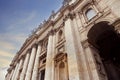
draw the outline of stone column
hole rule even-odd
[[[68,13],[68,14],[64,20],[65,20],[65,31],[66,47],[66,51],[68,55],[68,64],[69,68],[68,66],[69,74],[69,80],[82,80],[80,79],[85,80],[90,80],[87,68],[85,55],[84,54],[82,46],[80,41],[80,37],[78,29],[78,26],[75,20],[76,15],[73,13]]]
[[[28,65],[30,55],[30,51],[28,51],[26,55],[25,60],[24,62],[22,71],[20,75],[20,80],[24,80],[26,72]]]
[[[72,19],[73,23],[74,28],[73,26],[72,28],[74,37],[75,37],[75,45],[77,48],[76,47],[77,55],[76,53],[77,56],[79,67],[81,79],[82,78],[85,80],[91,80],[90,74],[92,73],[89,73],[89,70],[87,61],[86,57],[87,58],[84,51],[83,46],[83,44],[81,42],[81,37],[79,31],[79,27],[80,27],[78,23],[77,24],[78,15],[79,17],[78,13],[76,13],[74,18]],[[85,37],[84,35],[84,39],[86,37],[87,39],[87,35]]]
[[[11,73],[8,80],[11,80],[12,77],[14,72],[14,68],[11,72]]]
[[[36,45],[33,45],[31,54],[30,59],[28,65],[27,72],[26,73],[25,80],[30,80],[31,78],[33,68],[35,56],[36,56]]]
[[[47,51],[46,64],[45,76],[45,80],[52,80],[52,75],[53,77],[52,73],[53,63],[52,65],[53,57],[52,58],[53,50],[53,34],[54,34],[52,30],[51,29],[51,33],[50,31],[48,42]]]
[[[15,75],[16,77],[16,72],[19,65],[19,63],[17,63],[15,69],[11,80],[14,80]]]
[[[78,56],[76,54],[75,43],[72,30],[73,25],[72,27],[72,22],[70,18],[67,18],[65,21],[65,27],[64,25],[65,32],[66,46],[65,44],[66,48],[66,51],[68,55],[68,64],[69,68],[68,66],[69,76],[69,80],[80,80],[79,72],[79,68],[78,63],[76,56]],[[69,17],[71,16],[66,15]]]
[[[38,73],[39,63],[39,58],[41,51],[41,45],[42,44],[38,43],[38,46],[36,55],[34,67],[33,69],[32,80],[37,80]]]
[[[51,60],[52,58],[52,67],[51,72],[52,70],[52,75],[51,80],[55,80],[55,71],[54,60],[53,59],[55,55],[55,46],[56,40],[55,31],[53,37],[52,50],[52,55],[51,53],[52,57]]]
[[[23,59],[21,59],[19,63],[19,65],[15,75],[14,80],[18,80],[18,77],[20,70],[21,67],[23,62]]]

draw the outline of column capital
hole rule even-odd
[[[44,40],[41,40],[36,43],[39,45],[41,45],[43,41]]]
[[[48,31],[48,37],[50,35],[54,35],[55,34],[55,30],[54,29],[50,29],[52,30]]]
[[[69,12],[69,13],[65,15],[63,21],[67,21],[65,20],[69,19],[73,20],[76,16],[75,12]]]
[[[25,55],[22,55],[21,58],[22,59],[24,60],[25,59]]]
[[[30,48],[25,52],[28,53],[30,54],[31,52],[31,48]]]
[[[34,43],[31,47],[31,48],[35,47],[36,48],[37,47],[37,43]]]

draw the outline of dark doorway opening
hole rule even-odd
[[[108,22],[102,22],[95,24],[89,31],[87,37],[88,35],[88,40],[90,44],[92,44],[97,50],[98,48],[99,54],[100,56],[102,61],[108,77],[108,80],[120,80],[120,36],[119,36],[120,34],[119,34],[115,31],[113,26],[109,25],[108,26]]]
[[[41,73],[40,80],[44,80],[45,74],[45,69],[40,71],[42,72]]]

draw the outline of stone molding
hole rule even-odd
[[[66,57],[67,59],[67,53],[61,52],[59,52],[59,53],[55,55],[54,59],[55,67],[57,66],[57,63],[64,60],[64,62],[68,62],[67,61]]]

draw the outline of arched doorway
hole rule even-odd
[[[94,46],[99,52],[98,51],[99,56],[100,54],[101,60],[102,61],[106,72],[108,77],[108,80],[120,80],[120,39],[119,34],[115,31],[113,26],[109,25],[108,26],[108,22],[100,22],[96,24],[89,30],[87,37],[88,35],[88,42]]]

